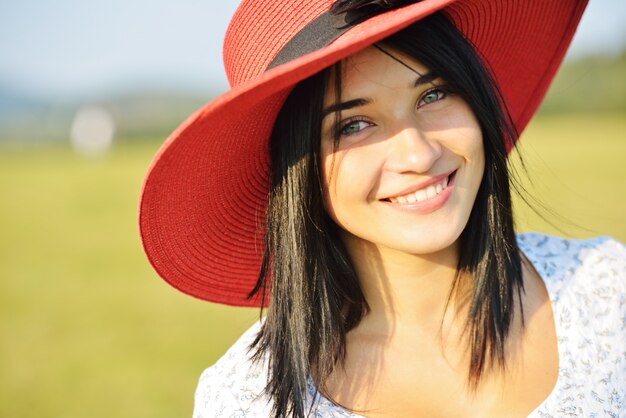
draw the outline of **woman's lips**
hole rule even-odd
[[[413,203],[416,201],[421,202],[433,197],[438,194],[447,187],[451,178],[456,172],[456,170],[451,172],[434,177],[431,179],[416,185],[414,185],[392,196],[387,197],[380,200],[396,203]]]
[[[418,213],[428,213],[437,210],[447,202],[454,188],[455,170],[454,172],[429,181],[427,186],[423,186],[414,191],[381,200],[383,203],[387,204],[393,208]]]

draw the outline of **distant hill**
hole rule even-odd
[[[119,136],[134,138],[139,137],[165,137],[173,130],[190,114],[201,107],[217,95],[205,98],[173,93],[148,93],[136,94],[117,97],[108,102],[118,126]]]
[[[7,86],[0,85],[0,118],[6,115],[25,112],[30,112],[43,109],[48,105],[43,101],[30,96],[14,90]]]
[[[566,62],[559,71],[539,111],[541,113],[597,112],[616,111],[626,112],[626,50],[620,56],[612,57],[603,56],[593,57],[587,57],[578,60]]]
[[[115,121],[117,137],[129,138],[164,137],[183,121],[191,113],[208,101],[213,97],[202,98],[180,93],[139,92],[81,101],[57,102],[43,102],[27,98],[0,88],[0,142],[30,142],[63,141],[67,140],[73,119],[79,109],[85,105],[97,105],[108,110]]]

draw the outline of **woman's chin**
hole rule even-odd
[[[407,254],[419,256],[426,256],[439,254],[448,252],[456,248],[456,244],[458,240],[458,236],[450,236],[429,237],[428,239],[416,239],[407,242],[402,245],[396,245],[392,248],[396,250]]]
[[[344,231],[343,238],[345,244],[348,249],[360,251],[367,250],[368,254],[374,251],[381,255],[394,253],[398,255],[425,256],[441,254],[456,250],[456,245],[459,237],[463,229],[459,227],[459,231],[438,231],[438,233],[427,233],[423,231],[417,231],[413,232],[407,231],[393,235],[388,234],[384,237],[359,237]]]

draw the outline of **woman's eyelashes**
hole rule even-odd
[[[443,86],[437,86],[427,91],[423,94],[418,102],[417,107],[418,108],[437,102],[446,98],[449,94],[447,89]]]
[[[360,132],[364,129],[368,127],[374,125],[361,117],[353,117],[345,121],[340,124],[339,133],[340,136],[348,136],[356,134]]]

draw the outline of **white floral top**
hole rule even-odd
[[[607,237],[584,240],[573,240],[538,234],[518,234],[518,244],[546,283],[554,312],[559,354],[559,376],[553,391],[529,416],[533,418],[582,417],[626,417],[626,246]],[[225,417],[270,417],[271,406],[262,392],[268,378],[264,363],[251,363],[247,348],[260,328],[257,322],[239,339],[215,365],[207,369],[200,378],[195,397],[194,418]],[[309,402],[315,403],[311,417],[340,417],[357,418],[361,416],[340,408],[318,394],[311,380],[309,380]]]

